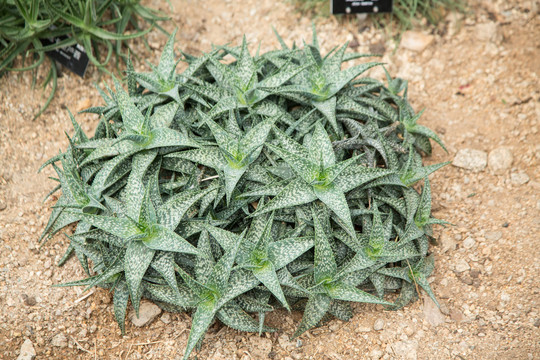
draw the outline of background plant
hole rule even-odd
[[[464,12],[466,9],[466,0],[393,0],[393,14],[373,14],[372,18],[376,25],[386,28],[391,34],[399,36],[405,31],[412,28],[416,23],[420,22],[424,19],[430,24],[435,25],[439,23],[444,17],[447,11],[457,11]],[[290,0],[301,12],[309,14],[313,16],[330,16],[330,4],[331,0]]]
[[[129,47],[126,40],[143,36],[155,26],[164,31],[156,22],[167,18],[156,11],[140,4],[140,0],[71,0],[67,1],[53,0],[0,0],[0,76],[8,71],[33,71],[35,80],[37,68],[45,61],[45,52],[71,45],[79,44],[83,46],[91,62],[101,70],[107,72],[105,67],[114,54],[117,65],[120,59],[126,59]],[[43,86],[52,81],[52,90],[45,104],[36,116],[40,115],[50,104],[56,89],[57,71],[53,61],[50,61],[50,69]],[[49,45],[49,39],[62,38],[61,40]],[[20,59],[20,66],[16,66],[16,59]],[[129,28],[130,34],[125,33]]]
[[[149,73],[136,73],[128,60],[127,73],[127,92],[117,80],[113,89],[101,91],[106,104],[86,110],[102,117],[92,138],[87,137],[71,115],[74,131],[66,151],[45,162],[56,170],[58,184],[51,192],[62,191],[41,238],[44,242],[70,224],[76,224],[61,264],[75,254],[88,276],[61,286],[100,286],[113,291],[114,314],[123,334],[128,301],[137,313],[141,297],[150,298],[167,311],[192,311],[192,326],[184,359],[200,344],[206,331],[215,319],[238,330],[256,332],[276,330],[265,325],[265,315],[277,307],[303,310],[303,318],[294,336],[298,336],[334,316],[345,320],[352,317],[351,302],[377,303],[396,310],[415,299],[422,288],[436,301],[426,278],[433,272],[433,258],[427,255],[433,224],[445,224],[431,215],[431,193],[428,175],[446,164],[422,166],[421,153],[431,154],[430,138],[443,145],[435,133],[418,123],[418,116],[407,101],[407,81],[387,77],[387,84],[359,75],[380,63],[372,62],[341,69],[343,63],[364,55],[345,53],[346,45],[322,56],[314,30],[312,43],[290,47],[278,36],[282,49],[251,56],[245,38],[241,47],[218,46],[200,57],[184,55],[188,68],[177,74],[172,35],[165,47],[158,65]],[[235,60],[225,64],[223,57],[232,56]],[[398,294],[392,303],[386,293]],[[412,186],[423,180],[421,191]]]

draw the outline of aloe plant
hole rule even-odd
[[[67,1],[51,0],[8,0],[0,2],[0,76],[9,71],[22,71],[35,70],[45,61],[45,52],[78,44],[83,47],[90,61],[102,71],[109,73],[106,66],[114,55],[119,70],[119,59],[127,59],[128,40],[145,36],[155,26],[167,34],[156,22],[169,19],[159,12],[140,4],[140,0],[71,0]],[[35,117],[41,116],[52,100],[56,90],[57,72],[55,64],[51,60],[50,69],[43,87],[52,81],[52,90],[44,105]],[[151,25],[143,30],[141,20]],[[126,35],[129,26],[136,30]],[[17,58],[23,65],[16,68]],[[111,26],[115,27],[113,32],[105,29]],[[106,50],[105,56],[99,52]],[[55,43],[49,43],[55,37]]]
[[[366,63],[340,72],[342,63],[363,55],[345,53],[346,46],[322,57],[315,33],[312,43],[302,49],[282,43],[282,50],[250,56],[245,38],[240,47],[218,46],[200,57],[182,54],[189,67],[182,73],[175,73],[174,34],[166,44],[159,64],[148,73],[136,73],[128,60],[127,91],[114,79],[114,89],[100,90],[106,104],[85,110],[102,116],[93,137],[87,137],[72,116],[73,132],[67,149],[44,163],[56,170],[58,184],[51,192],[62,191],[42,235],[43,242],[70,224],[77,223],[62,263],[75,255],[89,276],[59,286],[100,286],[112,290],[115,318],[125,334],[125,317],[129,301],[137,313],[141,297],[149,298],[168,311],[191,311],[193,321],[184,359],[200,344],[209,326],[216,320],[241,331],[260,332],[277,330],[265,325],[265,315],[276,308],[303,309],[303,318],[294,336],[299,336],[332,315],[347,320],[353,316],[351,302],[379,303],[390,309],[400,308],[425,291],[436,301],[427,279],[433,269],[433,259],[428,254],[433,225],[446,223],[431,216],[431,191],[428,175],[446,163],[423,167],[421,153],[429,153],[429,139],[442,144],[441,140],[421,124],[406,99],[407,82],[390,78],[390,85],[357,75],[378,63]],[[395,303],[384,298],[390,291],[399,293]],[[231,56],[235,61],[224,63],[223,57]],[[423,181],[422,190],[413,185]]]

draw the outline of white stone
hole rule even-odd
[[[487,23],[477,24],[474,29],[476,38],[481,41],[486,42],[492,42],[499,45],[502,41],[502,34],[498,25],[494,22],[489,22]]]
[[[151,323],[158,315],[160,315],[162,310],[156,305],[152,303],[147,301],[140,302],[139,313],[139,317],[136,316],[135,312],[130,312],[130,320],[134,325],[138,327],[142,327],[147,325]]]
[[[476,243],[475,239],[471,237],[467,237],[463,242],[463,247],[469,249],[473,247],[474,247],[475,243]]]
[[[461,260],[458,260],[455,266],[455,271],[460,273],[466,271],[470,269],[470,267],[468,263],[463,259],[459,259]]]
[[[430,297],[424,294],[423,299],[423,311],[424,317],[428,323],[435,327],[445,322],[445,318],[437,306]]]
[[[356,332],[361,332],[366,333],[371,332],[372,328],[368,326],[358,326],[360,327],[356,328]]]
[[[51,341],[51,345],[57,347],[64,348],[68,345],[66,336],[62,333],[59,333],[53,337]]]
[[[511,299],[509,294],[503,291],[500,296],[501,300],[501,301],[505,302],[509,302],[510,300]]]
[[[517,173],[512,173],[510,178],[511,178],[512,183],[519,185],[523,185],[527,183],[530,179],[528,175],[524,172],[519,172]]]
[[[168,324],[171,322],[171,318],[169,313],[164,313],[160,318],[160,319],[163,323]]]
[[[252,355],[257,359],[267,359],[272,349],[272,340],[268,338],[262,337],[255,335],[250,338],[251,347]]]
[[[403,35],[400,44],[400,46],[404,48],[412,51],[421,52],[425,50],[433,41],[434,39],[433,35],[430,35],[415,31],[406,31]]]
[[[19,357],[18,355],[17,360],[33,360],[36,356],[36,352],[33,345],[32,341],[28,339],[26,339],[22,345],[21,347]]]
[[[377,331],[383,330],[385,323],[383,319],[381,317],[374,322],[373,329]]]
[[[390,345],[393,352],[399,359],[413,360],[417,360],[417,356],[418,342],[414,340],[410,341],[399,341]]]
[[[490,232],[486,232],[485,237],[487,240],[492,241],[497,241],[501,239],[503,234],[501,231],[488,231]]]
[[[513,154],[509,149],[504,147],[500,147],[493,150],[489,153],[488,158],[488,165],[491,170],[496,174],[502,174],[510,168],[513,162]]]
[[[456,241],[447,233],[443,233],[441,236],[440,241],[442,248],[442,252],[444,253],[455,250],[457,245]]]
[[[375,349],[371,351],[369,357],[374,360],[378,360],[383,356],[383,352],[382,351],[378,349]]]
[[[487,164],[487,153],[483,151],[474,149],[465,148],[458,151],[451,165],[458,167],[477,172],[484,170]]]

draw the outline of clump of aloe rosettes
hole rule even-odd
[[[346,53],[347,44],[323,56],[314,33],[312,44],[289,48],[278,35],[282,49],[251,56],[245,40],[240,47],[219,46],[199,57],[182,55],[189,67],[177,74],[173,35],[166,44],[159,64],[148,73],[136,73],[129,62],[127,70],[127,92],[116,79],[114,88],[102,93],[105,105],[86,110],[101,116],[93,138],[88,138],[72,116],[74,130],[67,149],[44,164],[54,166],[61,193],[41,238],[46,240],[71,223],[76,225],[61,265],[74,253],[89,277],[62,285],[109,288],[113,292],[114,314],[123,334],[128,301],[137,314],[141,298],[149,298],[167,311],[191,311],[193,322],[184,358],[188,358],[215,319],[232,328],[252,332],[275,331],[265,324],[265,315],[278,307],[303,310],[303,317],[294,338],[325,321],[330,314],[344,320],[352,317],[351,302],[382,304],[389,309],[398,309],[416,298],[424,290],[436,302],[427,280],[434,266],[428,253],[433,224],[445,223],[431,216],[431,194],[428,175],[446,164],[422,166],[421,153],[431,154],[430,138],[443,146],[436,133],[417,123],[419,117],[408,104],[406,80],[388,78],[388,84],[360,75],[381,63],[367,62],[342,70],[342,63],[368,56]],[[235,60],[225,62],[225,55]]]

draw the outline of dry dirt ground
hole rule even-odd
[[[449,165],[432,176],[435,215],[456,225],[436,230],[440,245],[433,247],[437,267],[430,281],[443,307],[439,310],[423,299],[397,312],[386,312],[375,306],[356,305],[354,318],[348,322],[334,320],[292,342],[288,339],[302,314],[278,312],[268,320],[284,330],[280,333],[258,335],[242,333],[215,324],[210,330],[197,359],[315,359],[328,360],[371,359],[540,359],[540,132],[540,22],[538,1],[473,1],[470,8],[475,12],[464,18],[450,14],[437,29],[419,29],[434,36],[434,42],[421,52],[399,48],[393,53],[393,42],[384,38],[384,33],[352,19],[321,19],[317,24],[323,49],[327,50],[348,40],[360,52],[383,52],[390,71],[410,80],[410,97],[416,109],[427,108],[421,123],[439,131],[450,152],[436,148],[428,163],[452,160],[461,149],[481,150],[473,154],[479,161],[478,172]],[[93,83],[103,81],[93,69],[84,80],[66,72],[59,82],[58,93],[49,110],[34,122],[32,116],[44,99],[41,90],[31,90],[31,74],[10,74],[0,80],[0,359],[16,359],[26,338],[32,342],[39,359],[176,359],[182,356],[191,322],[188,314],[163,314],[146,327],[136,327],[128,320],[127,336],[121,337],[112,313],[111,296],[106,290],[96,289],[85,296],[80,288],[51,288],[53,284],[84,277],[76,259],[61,268],[55,265],[66,247],[66,240],[59,235],[40,250],[35,242],[47,221],[54,201],[40,202],[53,185],[51,169],[37,175],[38,165],[68,145],[63,132],[71,130],[66,108],[76,111],[101,102]],[[270,28],[273,24],[288,43],[310,38],[310,20],[297,14],[288,3],[270,0],[175,0],[172,16],[179,29],[177,46],[194,54],[209,50],[210,44],[239,43],[244,32],[254,52],[261,41],[261,51],[278,46]],[[486,153],[503,146],[513,154],[513,162],[497,174],[484,163]],[[145,57],[155,63],[166,38],[158,33],[150,35],[151,52],[142,50]],[[87,114],[76,117],[87,132],[93,131],[98,119]],[[151,6],[167,6],[156,0]],[[371,75],[381,77],[381,70]]]

